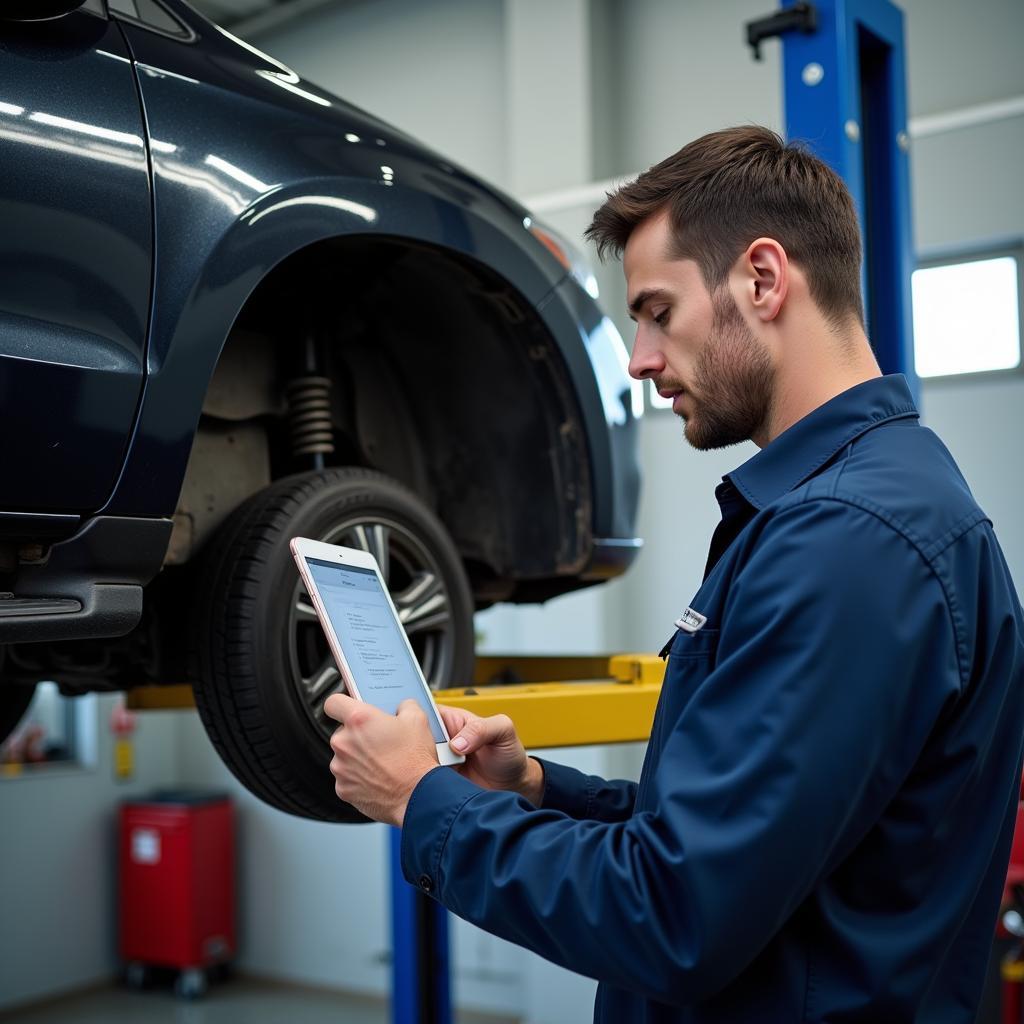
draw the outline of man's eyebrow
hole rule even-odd
[[[629,315],[631,319],[636,319],[636,314],[640,312],[645,303],[651,299],[666,294],[665,288],[654,288],[642,290],[629,304]]]

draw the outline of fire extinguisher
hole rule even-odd
[[[119,781],[129,780],[134,774],[134,750],[132,736],[137,726],[137,715],[126,708],[123,697],[113,707],[110,719],[110,727],[114,738],[113,755],[114,776]]]

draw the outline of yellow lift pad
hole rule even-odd
[[[484,656],[477,658],[473,686],[434,691],[436,703],[460,707],[483,717],[504,712],[512,719],[525,747],[533,748],[601,744],[647,740],[664,675],[665,663],[653,654],[620,654],[609,657],[506,657]],[[137,687],[126,694],[126,705],[134,710],[194,708],[192,689],[187,685]]]

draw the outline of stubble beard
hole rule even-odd
[[[747,325],[731,296],[726,293],[714,298],[712,327],[709,338],[696,362],[690,399],[695,411],[685,420],[684,437],[697,450],[712,450],[740,443],[762,433],[770,415],[775,381],[775,372],[767,352]]]

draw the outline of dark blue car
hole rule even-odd
[[[376,554],[431,685],[462,683],[472,676],[474,611],[500,601],[535,602],[618,575],[634,558],[637,495],[636,416],[622,341],[591,295],[576,253],[520,205],[395,129],[317,87],[173,0],[7,0],[0,15],[0,630],[0,737],[16,724],[38,679],[56,679],[66,693],[191,681],[207,731],[231,770],[262,799],[293,814],[342,820],[355,814],[337,801],[323,758],[323,698],[341,685],[286,547],[294,534],[362,547]]]

